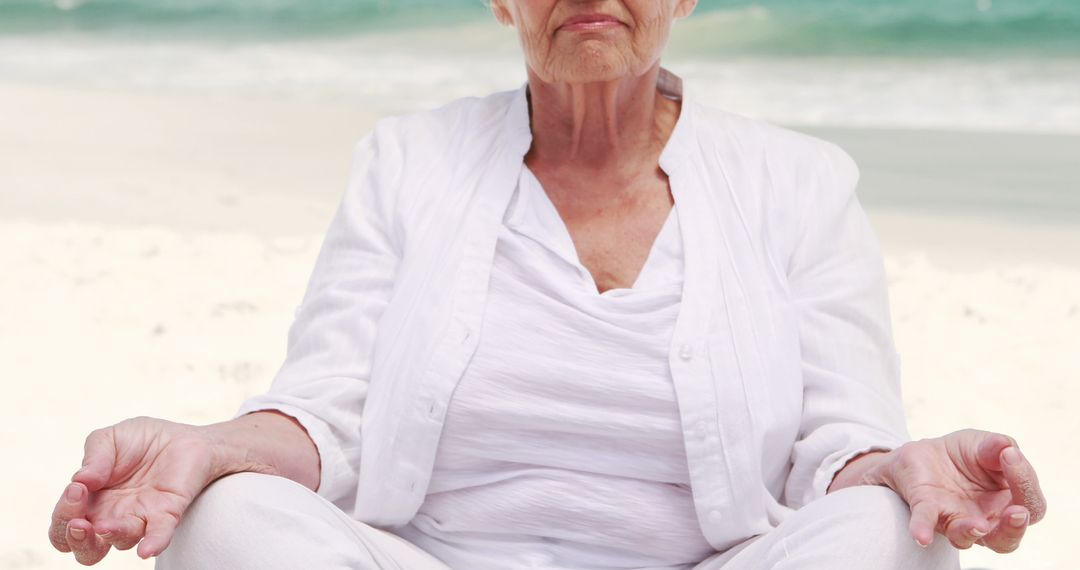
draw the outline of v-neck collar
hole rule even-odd
[[[599,292],[593,276],[581,261],[571,235],[556,207],[547,195],[535,174],[523,162],[514,196],[509,206],[504,220],[507,227],[541,244],[575,269],[592,294],[603,297],[616,297],[649,289],[658,282],[658,276],[653,275],[660,260],[658,256],[675,253],[681,255],[681,249],[676,242],[669,240],[682,240],[678,233],[678,213],[676,207],[672,207],[651,246],[646,259],[632,285]]]
[[[561,216],[543,188],[541,183],[527,165],[522,163],[516,191],[508,210],[506,222],[508,227],[540,243],[552,251],[569,264],[580,270],[584,269],[577,254],[576,248]]]
[[[609,289],[600,293],[590,272],[581,261],[565,222],[543,189],[539,179],[525,166],[525,155],[532,144],[532,134],[529,113],[528,81],[516,93],[503,129],[516,155],[521,155],[521,171],[517,179],[517,186],[504,220],[508,226],[529,235],[532,239],[553,245],[554,252],[576,268],[591,285],[593,294],[599,297],[615,297],[632,293],[649,282],[647,273],[659,246],[679,216],[678,192],[671,190],[675,202],[648,254],[644,265],[638,273],[632,286]],[[680,101],[678,118],[660,153],[659,165],[671,181],[684,165],[692,135],[692,115],[694,108],[684,89],[683,80],[662,66],[657,81],[657,89],[661,96]],[[681,234],[672,239],[681,239]]]

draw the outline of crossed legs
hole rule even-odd
[[[399,536],[351,518],[329,501],[296,482],[280,477],[243,472],[219,479],[204,490],[188,509],[168,549],[157,558],[157,570],[222,568],[267,570],[305,568],[353,570],[450,570],[445,564]],[[695,570],[958,570],[958,552],[940,535],[929,548],[921,548],[907,535],[908,507],[893,491],[881,487],[860,486],[837,491],[793,513],[775,530],[715,555],[695,566]]]

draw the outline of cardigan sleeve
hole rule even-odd
[[[788,268],[788,280],[798,322],[804,392],[799,437],[793,448],[792,467],[785,489],[786,504],[796,509],[824,495],[835,474],[857,455],[870,450],[891,450],[909,440],[900,389],[900,361],[893,340],[886,276],[880,246],[855,191],[860,171],[849,154],[833,143],[822,140],[814,176],[808,177],[805,197],[812,201],[803,205],[803,218]]]
[[[377,323],[389,301],[399,257],[393,227],[395,168],[400,163],[399,156],[378,140],[379,126],[354,147],[348,184],[321,245],[301,303],[288,330],[286,355],[267,392],[246,399],[234,417],[261,410],[278,410],[297,419],[316,445],[321,461],[321,474],[317,493],[344,508],[351,508],[359,475],[362,413],[368,390]]]

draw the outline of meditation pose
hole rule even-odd
[[[1046,510],[1035,472],[1012,437],[972,429],[912,442],[904,417],[884,266],[878,241],[855,193],[860,171],[847,152],[831,142],[717,108],[659,62],[674,22],[694,11],[696,0],[490,0],[495,18],[519,33],[528,79],[516,89],[451,101],[439,108],[383,118],[357,144],[347,185],[288,333],[287,354],[268,391],[244,401],[233,419],[200,427],[140,416],[94,431],[86,440],[85,459],[56,504],[49,533],[53,545],[89,566],[115,548],[156,558],[160,569],[663,570],[854,569],[956,570],[959,550],[977,545],[1009,553]]]

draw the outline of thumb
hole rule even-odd
[[[1018,448],[1011,446],[1002,451],[1000,460],[1004,468],[1004,473],[1013,497],[1013,504],[1023,505],[1030,514],[1031,525],[1037,522],[1045,516],[1046,508],[1046,499],[1040,487],[1039,481],[1034,469]]]
[[[83,483],[90,492],[98,491],[110,481],[116,458],[116,449],[113,428],[93,430],[87,438],[84,445],[83,467],[72,476],[72,481]]]

